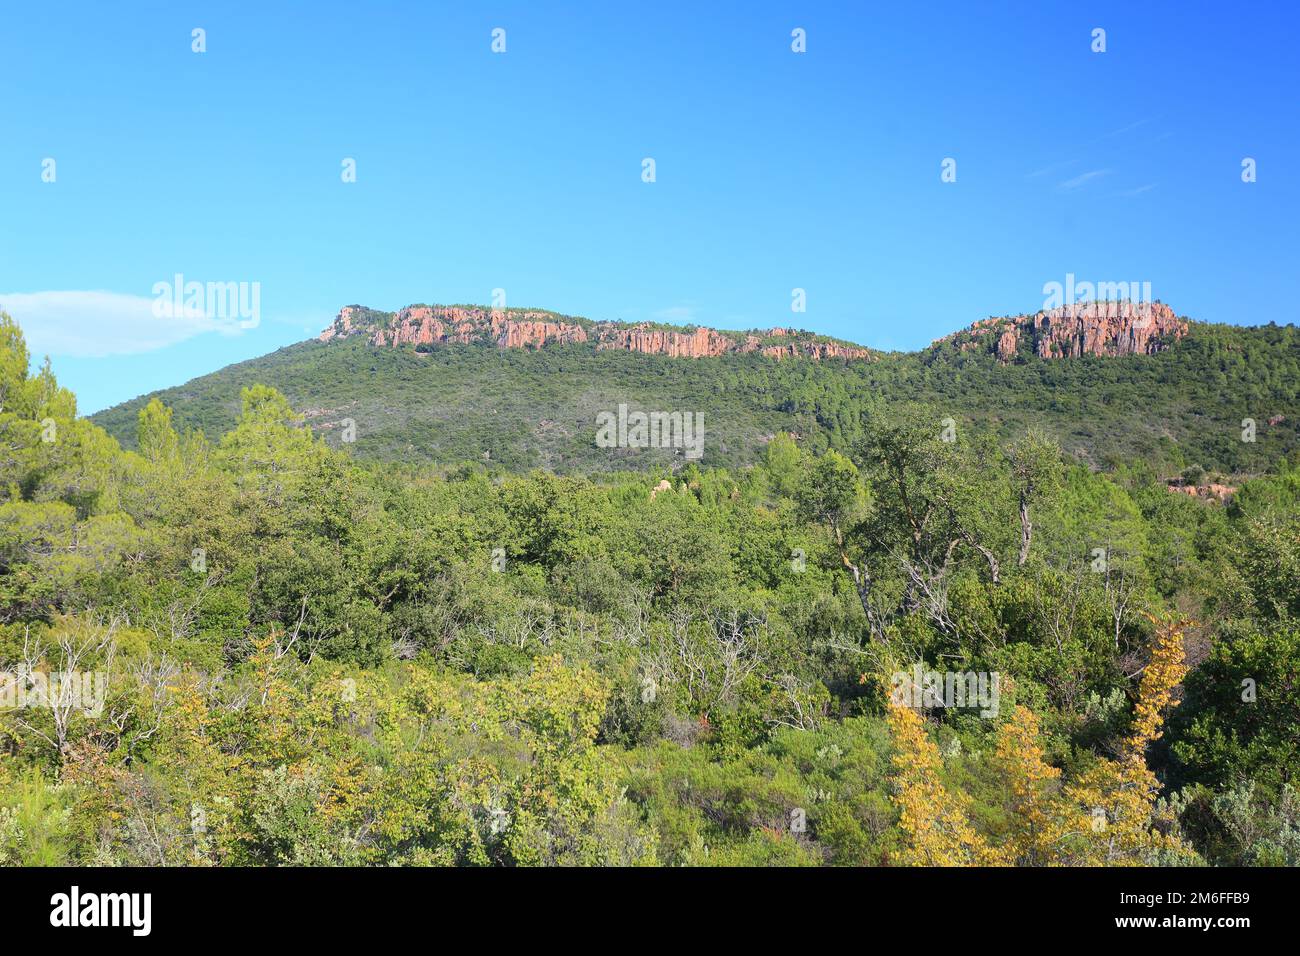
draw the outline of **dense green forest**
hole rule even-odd
[[[137,413],[154,397],[173,409],[178,430],[199,429],[215,440],[236,425],[242,389],[261,383],[278,388],[321,434],[337,445],[343,419],[355,421],[356,457],[453,465],[481,458],[516,472],[541,467],[563,474],[590,474],[667,462],[672,454],[630,450],[616,463],[593,443],[595,415],[624,401],[645,409],[676,409],[702,412],[707,437],[705,461],[733,469],[759,462],[766,439],[780,430],[795,433],[812,455],[831,447],[846,454],[864,437],[863,423],[895,403],[928,403],[948,417],[977,424],[1006,441],[1035,425],[1057,440],[1068,455],[1099,468],[1140,457],[1168,476],[1192,467],[1228,473],[1263,471],[1297,445],[1300,425],[1300,334],[1294,325],[1245,328],[1193,323],[1191,334],[1157,355],[1048,361],[1029,357],[1005,366],[988,353],[964,352],[951,340],[917,353],[887,353],[875,361],[775,361],[757,354],[683,360],[579,345],[499,350],[489,345],[373,348],[360,337],[327,343],[304,342],[91,416],[126,447],[134,448]],[[1242,421],[1248,418],[1258,423],[1255,442],[1241,442]]]
[[[1300,466],[1293,421],[1269,431],[1262,421],[1293,406],[1299,381],[1296,330],[1204,328],[1158,357],[1000,365],[947,348],[848,365],[754,359],[676,360],[584,349],[380,351],[356,342],[299,345],[97,417],[86,421],[47,365],[33,375],[19,328],[0,317],[0,696],[0,851],[0,864],[923,865],[1300,864]],[[702,461],[616,457],[591,446],[589,410],[630,395],[652,407],[704,409],[710,436]],[[1192,466],[1239,474],[1228,504],[1170,492],[1164,478]],[[346,446],[302,426],[302,410],[357,408],[358,442]],[[1261,420],[1258,442],[1240,441],[1244,416]]]

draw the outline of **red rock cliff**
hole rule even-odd
[[[597,322],[585,326],[548,313],[516,310],[500,311],[473,307],[409,306],[390,316],[353,306],[342,308],[333,323],[317,337],[323,342],[364,333],[374,346],[429,345],[452,343],[491,342],[501,348],[538,347],[551,343],[562,344],[595,341],[598,348],[695,358],[732,353],[758,353],[777,359],[788,357],[837,358],[848,360],[869,359],[874,356],[870,349],[813,337],[781,328],[735,335],[703,327],[685,330],[657,328],[646,324],[631,325]]]
[[[652,354],[662,354],[674,357],[697,357],[714,356],[735,350],[732,340],[714,330],[702,327],[690,332],[656,329],[647,326],[607,327],[600,328],[598,339],[600,348],[634,351]]]
[[[580,342],[588,340],[586,330],[579,325],[558,321],[546,313],[518,311],[507,312],[477,308],[414,306],[403,309],[384,324],[358,323],[359,308],[350,306],[342,309],[332,325],[318,336],[320,342],[355,334],[367,334],[375,346],[424,345],[473,342],[490,340],[500,347],[538,347],[549,342]]]
[[[1157,353],[1188,333],[1188,322],[1162,302],[1138,303],[1122,301],[1081,303],[1027,315],[986,319],[975,323],[967,330],[946,337],[939,342],[954,340],[962,350],[990,350],[1002,361],[1011,361],[1026,341],[1034,354],[1045,359],[1084,356],[1118,356]]]

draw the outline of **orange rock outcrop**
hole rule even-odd
[[[1027,342],[1035,355],[1045,359],[1152,354],[1163,350],[1188,333],[1188,321],[1177,316],[1169,306],[1161,302],[1102,301],[1075,304],[1028,315],[985,319],[975,323],[966,331],[939,341],[960,337],[962,349],[989,348],[1003,363],[1011,360],[1022,350],[1022,342]]]
[[[538,348],[551,343],[562,344],[595,341],[597,348],[631,351],[685,358],[697,358],[732,353],[760,353],[770,358],[803,357],[852,360],[873,358],[870,349],[829,340],[819,340],[781,328],[735,336],[704,327],[683,330],[659,328],[646,324],[592,323],[585,327],[545,312],[501,311],[470,307],[409,306],[381,323],[362,322],[360,307],[349,306],[342,308],[333,323],[317,337],[323,342],[365,333],[373,346],[428,345],[452,343],[491,342],[501,348]],[[778,345],[769,341],[774,338],[783,339]]]
[[[557,321],[547,314],[539,312],[507,312],[475,308],[428,306],[412,306],[401,310],[385,326],[366,326],[357,322],[357,307],[348,306],[341,309],[334,322],[317,337],[322,342],[355,334],[369,334],[372,345],[383,346],[466,343],[489,339],[500,347],[539,347],[549,342],[582,342],[587,340],[586,330],[580,325]]]
[[[1237,487],[1224,485],[1219,483],[1210,483],[1203,485],[1186,484],[1179,480],[1166,483],[1167,490],[1173,493],[1186,495],[1193,498],[1204,499],[1212,499],[1225,504],[1237,491]]]

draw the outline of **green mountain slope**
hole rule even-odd
[[[1144,458],[1167,473],[1192,465],[1232,472],[1262,470],[1295,446],[1300,415],[1300,333],[1295,326],[1234,327],[1192,323],[1189,334],[1159,354],[1046,360],[1023,354],[1010,363],[946,340],[920,352],[884,354],[874,361],[771,359],[757,353],[688,358],[599,349],[591,342],[502,350],[490,344],[374,347],[361,335],[329,342],[307,341],[98,413],[91,418],[132,448],[137,412],[154,395],[173,408],[177,425],[217,437],[235,424],[241,388],[260,382],[280,389],[314,429],[338,443],[349,418],[355,423],[355,454],[364,458],[452,463],[486,459],[510,470],[544,467],[562,472],[594,472],[655,467],[683,460],[681,451],[596,448],[596,415],[625,403],[634,410],[700,412],[705,426],[703,466],[751,463],[771,433],[792,430],[811,451],[848,445],[858,437],[863,416],[882,403],[913,402],[933,405],[937,417],[988,424],[1009,435],[1035,422],[1055,435],[1067,452],[1098,466],[1115,456]],[[1256,441],[1242,441],[1242,420],[1256,421]]]

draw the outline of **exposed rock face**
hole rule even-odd
[[[604,322],[579,324],[548,313],[513,310],[501,311],[470,307],[410,306],[389,317],[353,305],[342,308],[332,325],[318,336],[321,342],[365,333],[373,346],[387,346],[490,342],[501,348],[538,348],[550,343],[561,344],[594,341],[599,349],[612,349],[690,358],[756,352],[772,358],[800,357],[853,360],[873,358],[873,353],[865,348],[779,328],[742,334],[725,334],[709,328],[667,329],[644,324],[628,325]]]
[[[340,311],[333,324],[319,335],[319,341],[326,342],[336,337],[344,337],[360,330],[353,327],[353,318],[356,312],[355,308],[351,306],[345,306]]]
[[[818,341],[781,328],[745,334],[741,339],[702,327],[690,332],[655,329],[643,325],[624,327],[605,324],[600,326],[598,333],[599,347],[619,349],[680,357],[700,357],[734,353],[758,352],[770,358],[809,357],[814,359],[839,358],[850,360],[871,359],[870,349],[831,341]],[[774,338],[790,338],[785,342],[776,345],[765,341]]]
[[[507,312],[474,308],[414,306],[400,310],[386,326],[357,324],[355,307],[344,307],[331,327],[320,333],[320,341],[355,334],[369,334],[371,343],[377,346],[426,345],[475,342],[489,339],[500,347],[539,347],[547,342],[581,342],[587,339],[586,331],[581,326],[552,320],[547,314],[538,312]]]
[[[537,348],[549,341],[564,343],[587,341],[587,333],[582,327],[568,324],[543,321],[523,321],[503,320],[496,344],[500,347],[530,347]],[[494,322],[494,331],[498,328]]]
[[[765,355],[778,359],[789,357],[807,356],[816,359],[840,358],[847,360],[867,359],[871,357],[870,350],[861,347],[850,346],[835,342],[819,341],[799,341],[784,345],[763,347],[761,351]]]
[[[617,349],[678,357],[698,357],[713,356],[736,350],[729,338],[711,329],[701,327],[691,332],[655,329],[645,326],[627,327],[605,327],[600,330],[598,347],[604,349]]]
[[[1143,303],[1120,301],[1080,303],[1034,314],[981,320],[969,328],[939,341],[956,340],[962,349],[989,349],[1003,362],[1011,361],[1020,351],[1026,340],[1034,354],[1043,359],[1087,356],[1114,356],[1152,354],[1161,351],[1188,332],[1188,321],[1176,315],[1170,307],[1161,302]]]
[[[363,333],[376,346],[494,343],[498,348],[540,348],[549,344],[595,342],[595,347],[685,358],[754,353],[775,359],[804,357],[813,359],[870,360],[875,354],[866,348],[780,327],[743,333],[725,333],[709,328],[666,328],[649,325],[571,320],[548,312],[423,305],[407,307],[392,315],[354,306],[343,307],[332,324],[318,336],[324,342]],[[1084,302],[1028,315],[987,318],[938,342],[954,341],[961,350],[988,350],[1007,363],[1026,350],[1043,359],[1154,354],[1188,333],[1188,322],[1163,303]]]
[[[1187,484],[1180,481],[1167,482],[1167,489],[1171,492],[1201,499],[1212,499],[1224,504],[1234,495],[1237,490],[1236,486],[1229,486],[1217,483],[1210,483],[1202,485]]]

